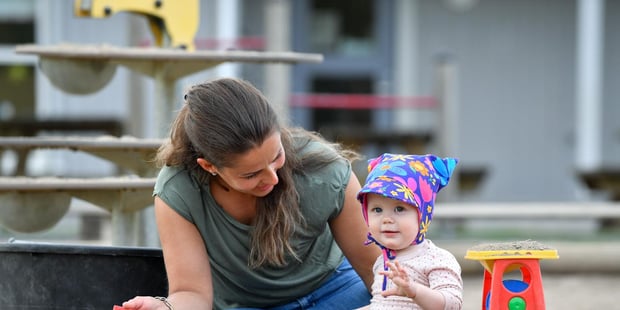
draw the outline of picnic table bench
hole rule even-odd
[[[32,232],[47,229],[56,224],[67,212],[72,198],[79,198],[111,212],[112,236],[112,243],[118,245],[130,245],[134,243],[135,225],[137,212],[153,204],[152,193],[156,178],[126,177],[84,178],[26,177],[0,177],[0,224],[9,229],[21,232]]]
[[[534,203],[530,202],[490,203],[460,203],[446,202],[441,204],[435,209],[434,216],[438,219],[514,219],[540,219],[544,220],[553,219],[620,219],[620,203],[616,202],[538,202]]]
[[[448,202],[441,202],[434,211],[434,219],[439,223],[446,224],[443,229],[452,234],[456,226],[472,221],[477,224],[481,219],[491,224],[501,221],[502,229],[523,229],[522,223],[536,223],[542,228],[547,227],[549,221],[561,222],[574,221],[586,221],[591,220],[598,224],[598,230],[604,230],[609,227],[606,223],[620,221],[620,202],[594,202],[590,201],[578,202],[566,201],[568,202],[505,202],[501,203],[493,202],[464,203]]]
[[[123,124],[119,120],[113,119],[68,119],[64,118],[60,119],[16,118],[17,119],[0,120],[0,136],[35,136],[42,132],[90,132],[100,134],[106,134],[115,136],[119,136],[123,134]]]
[[[136,244],[138,212],[153,204],[152,192],[155,182],[155,175],[157,170],[152,161],[157,149],[162,145],[163,139],[140,139],[132,137],[123,137],[101,136],[95,137],[73,136],[36,136],[34,137],[0,137],[0,151],[12,150],[20,154],[15,175],[0,177],[0,224],[12,230],[23,232],[32,232],[47,229],[54,225],[65,215],[73,198],[78,198],[93,204],[111,213],[113,244],[122,245]],[[116,176],[90,178],[86,177],[71,178],[57,177],[35,177],[25,176],[25,162],[29,152],[42,149],[48,149],[80,151],[108,160],[124,170]]]
[[[34,137],[0,137],[0,151],[5,150],[14,150],[18,155],[18,162],[14,175],[25,175],[25,168],[27,156],[32,150],[39,149],[64,149],[85,152],[110,161],[123,168],[142,176],[153,175],[156,171],[152,161],[157,150],[164,140],[160,139],[139,139],[132,137],[125,137],[101,136],[97,137],[63,136],[38,136]]]

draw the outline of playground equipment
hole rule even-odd
[[[54,46],[18,45],[15,53],[39,56],[39,67],[54,86],[68,93],[77,94],[87,94],[97,92],[113,78],[117,66],[122,66],[155,79],[154,118],[148,121],[157,124],[157,138],[163,138],[167,133],[167,127],[172,121],[178,100],[175,90],[176,82],[183,77],[228,62],[263,63],[280,63],[291,64],[303,62],[314,63],[323,61],[322,55],[280,51],[224,51],[194,50],[193,42],[198,22],[198,0],[153,1],[139,0],[126,1],[118,0],[75,0],[73,13],[79,17],[103,18],[124,11],[146,17],[154,34],[157,47],[141,48],[98,45],[63,44]],[[151,170],[145,167],[129,180],[124,178],[111,182],[84,182],[91,185],[86,191],[73,180],[56,179],[35,188],[31,185],[41,183],[35,178],[20,179],[20,183],[28,188],[15,188],[10,180],[0,181],[0,197],[6,194],[13,195],[7,198],[16,206],[10,209],[0,208],[0,218],[13,218],[16,212],[27,214],[37,214],[37,212],[25,212],[25,208],[50,208],[50,202],[59,194],[66,198],[67,193],[76,198],[84,197],[111,212],[114,245],[143,245],[149,238],[137,234],[155,234],[155,229],[142,229],[154,225],[152,220],[145,222],[136,212],[147,207],[142,201],[152,201],[151,193],[144,186],[152,188],[153,180]],[[67,211],[67,207],[57,208],[58,214],[47,215],[52,225]],[[21,205],[22,195],[31,195],[34,190],[39,193],[37,201],[28,200],[28,205]],[[19,231],[30,231],[39,229],[21,221]],[[48,145],[30,145],[30,149],[50,147]],[[40,223],[38,227],[49,227],[50,222]],[[106,150],[106,156],[112,154],[115,150]],[[70,149],[82,149],[73,144]],[[142,202],[128,206],[131,201]],[[93,141],[98,145],[104,141]],[[114,160],[119,156],[113,155]]]
[[[519,242],[497,243],[476,246],[467,251],[465,258],[479,261],[484,268],[482,300],[482,310],[544,310],[545,306],[541,272],[539,263],[539,259],[559,259],[557,251],[533,241],[517,241]],[[521,273],[522,279],[505,279],[509,273],[516,270]]]
[[[142,15],[147,18],[150,28],[155,38],[156,45],[160,47],[169,46],[184,49],[190,51],[194,51],[194,44],[193,40],[199,24],[199,5],[198,0],[173,0],[169,1],[161,0],[134,0],[130,1],[122,0],[76,0],[74,4],[74,15],[81,17],[106,18],[115,13],[123,11],[128,11]],[[167,45],[165,41],[169,42]]]

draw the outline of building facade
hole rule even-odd
[[[176,86],[179,96],[187,85],[220,76],[238,76],[256,83],[278,107],[286,120],[338,140],[360,133],[379,136],[374,142],[363,142],[359,149],[368,158],[383,152],[405,152],[409,149],[392,137],[426,136],[422,151],[458,157],[464,170],[474,167],[484,172],[481,181],[471,190],[458,194],[454,199],[472,201],[567,201],[611,199],[608,192],[589,188],[582,180],[582,172],[613,170],[620,165],[620,128],[615,120],[620,114],[620,89],[614,86],[620,79],[619,39],[613,30],[619,27],[620,4],[614,1],[594,0],[441,0],[294,0],[201,0],[200,5],[200,24],[196,39],[197,49],[289,50],[324,54],[324,63],[287,66],[256,64],[227,64],[182,78]],[[4,121],[16,118],[111,119],[123,124],[123,134],[151,138],[157,134],[153,118],[154,85],[152,79],[121,67],[103,90],[87,95],[70,95],[56,89],[38,69],[36,57],[14,54],[15,44],[106,44],[122,46],[152,46],[152,36],[143,17],[125,13],[115,14],[104,20],[74,17],[71,1],[31,0],[1,0],[0,6],[0,117]],[[32,162],[32,174],[68,175],[90,169],[92,174],[104,175],[110,171],[104,164],[73,165],[76,154],[43,156]],[[365,164],[360,163],[355,169],[363,180]],[[88,162],[94,159],[79,157],[80,161]],[[322,95],[341,95],[330,99]]]

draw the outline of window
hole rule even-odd
[[[315,109],[313,117],[313,127],[321,132],[321,128],[332,128],[340,126],[368,126],[370,123],[371,111],[367,109],[328,109]],[[372,87],[373,83],[371,78],[358,76],[352,77],[340,77],[330,76],[328,77],[316,77],[312,83],[312,92],[318,94],[324,93],[333,94],[369,94],[373,93]]]
[[[331,54],[339,54],[349,56],[367,56],[373,54],[375,41],[373,32],[375,20],[373,12],[373,0],[341,0],[337,1],[329,0],[314,0],[312,3],[312,10],[310,28],[310,47],[312,52]]]

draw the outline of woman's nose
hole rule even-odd
[[[268,170],[266,183],[274,185],[278,183],[279,180],[277,174],[277,170],[275,167],[271,166],[270,166]]]

